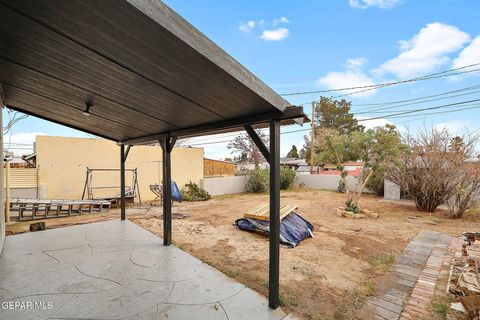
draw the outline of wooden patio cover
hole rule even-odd
[[[279,118],[283,120],[303,117],[302,109],[291,105],[219,47],[159,0],[72,0],[66,1],[0,0],[0,90],[3,104],[14,109],[111,140],[131,144],[157,141],[159,136],[168,132],[172,136],[184,136],[220,130],[227,130]],[[92,103],[89,117],[82,115],[86,103]]]
[[[126,219],[125,200],[125,163],[131,145],[160,141],[163,151],[163,221],[164,245],[170,245],[172,237],[171,208],[171,153],[177,137],[245,129],[270,164],[270,198],[269,307],[276,308],[279,304],[280,157],[280,123],[300,122],[306,119],[301,107],[292,106],[220,48],[159,0],[0,0],[0,101],[4,106],[120,143],[121,219]],[[269,148],[267,148],[252,128],[269,125]],[[87,104],[91,106],[87,115],[83,113]]]

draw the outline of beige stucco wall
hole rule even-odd
[[[114,142],[102,139],[88,138],[75,138],[44,136],[37,136],[36,145],[38,176],[39,186],[47,185],[47,198],[72,199],[81,199],[86,177],[86,167],[93,168],[120,168],[120,147]],[[126,163],[126,169],[138,168],[138,177],[140,192],[142,200],[152,200],[154,196],[148,185],[158,183],[162,178],[162,170],[161,166],[162,154],[161,148],[157,146],[134,146],[130,151]],[[203,177],[203,148],[186,148],[174,148],[172,155],[172,178],[181,189],[190,180],[198,184]],[[95,172],[92,181],[93,186],[119,186],[119,172]],[[119,187],[110,189],[95,190],[94,197],[109,196],[114,196],[120,193]],[[131,185],[132,175],[127,171],[126,180],[126,186]]]

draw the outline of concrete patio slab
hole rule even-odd
[[[7,237],[0,261],[0,319],[192,319],[283,319],[287,315],[280,309],[270,310],[266,298],[174,246],[164,247],[161,239],[129,221],[108,221],[11,236]]]

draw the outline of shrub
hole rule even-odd
[[[198,186],[197,184],[191,181],[185,185],[181,192],[183,200],[188,201],[205,201],[210,199],[211,197],[209,193],[205,190]]]
[[[385,170],[382,169],[378,169],[377,171],[372,174],[366,185],[367,188],[379,196],[383,196],[384,194],[384,180]]]
[[[470,160],[476,157],[476,146],[480,135],[466,135],[462,137],[452,137],[446,129],[442,130],[437,129],[425,130],[419,131],[416,136],[404,135],[403,139],[405,147],[401,154],[401,161],[399,166],[393,167],[389,170],[389,179],[399,185],[404,192],[415,201],[416,206],[420,211],[434,212],[439,205],[446,203],[449,207],[451,216],[457,218],[461,217],[465,211],[471,207],[476,194],[480,189],[480,178],[478,162]]]
[[[256,193],[261,193],[267,191],[268,187],[268,177],[269,179],[268,170],[266,169],[261,169],[257,167],[255,170],[250,171],[247,182],[246,187],[245,187],[247,192]]]
[[[294,182],[296,179],[296,172],[286,167],[281,167],[280,172],[280,188],[281,190],[285,190],[289,188]]]

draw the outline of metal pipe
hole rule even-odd
[[[172,237],[172,206],[171,175],[171,138],[168,136],[161,139],[162,148],[163,184],[162,182],[163,202],[163,237],[164,245],[167,246],[171,245]]]
[[[121,219],[122,221],[126,219],[126,212],[125,191],[125,145],[120,145],[120,176],[121,202],[120,206],[121,208]]]
[[[270,151],[269,155],[270,177],[270,228],[269,251],[269,308],[276,309],[279,305],[279,278],[280,234],[280,120],[272,120],[270,123]]]

